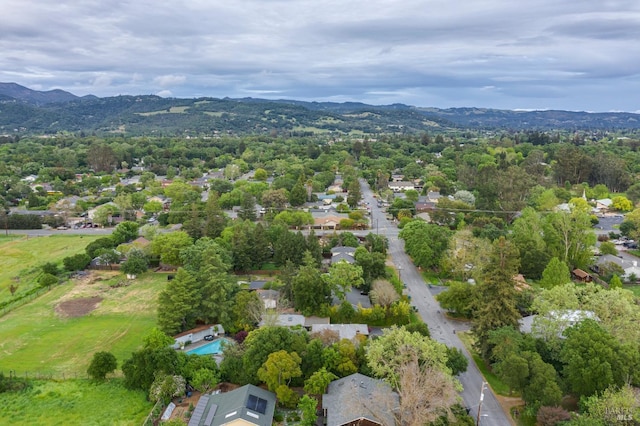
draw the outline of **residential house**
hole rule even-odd
[[[311,328],[311,333],[320,332],[327,330],[334,331],[338,333],[340,339],[345,339],[352,340],[358,336],[369,336],[369,330],[367,324],[314,324]]]
[[[428,202],[437,203],[442,196],[439,191],[429,191],[426,196],[426,198]]]
[[[176,349],[183,346],[188,342],[195,343],[204,340],[205,336],[211,335],[214,336],[225,333],[223,326],[219,324],[213,325],[203,325],[187,331],[181,333],[174,336],[173,337],[175,341],[174,345],[172,347]]]
[[[273,326],[294,327],[298,326],[303,327],[305,326],[305,319],[304,315],[296,314],[285,314],[273,315],[268,313],[263,316],[263,320],[259,323],[260,327],[265,326]]]
[[[260,298],[263,302],[265,309],[276,309],[279,300],[280,292],[276,290],[272,290],[258,289],[256,292]]]
[[[563,203],[559,204],[554,207],[554,211],[559,212],[571,213],[571,205],[568,203]]]
[[[346,217],[332,216],[325,216],[323,217],[314,217],[314,229],[329,230],[334,230],[338,229],[341,220]]]
[[[308,317],[298,314],[279,314],[275,315],[271,314],[265,314],[262,321],[260,323],[260,327],[267,326],[277,326],[294,327],[298,326],[310,330],[314,325],[323,324],[329,324],[330,320],[328,317],[318,317],[314,316]]]
[[[593,311],[579,310],[564,310],[560,311],[552,311],[543,316],[539,315],[532,315],[524,317],[519,320],[520,328],[520,332],[533,334],[537,337],[546,338],[557,337],[564,338],[564,331],[569,328],[577,324],[585,319],[591,319],[600,321]]]
[[[596,205],[595,208],[599,211],[607,211],[611,208],[613,203],[611,199],[610,198],[606,198],[604,199],[600,199],[595,201]]]
[[[323,317],[311,316],[305,318],[305,327],[307,330],[311,330],[311,329],[314,325],[323,324],[329,324],[330,322],[330,318],[328,317]]]
[[[251,291],[259,290],[264,288],[264,286],[269,282],[266,280],[254,280],[249,283],[249,287],[248,290]]]
[[[632,262],[631,266],[624,268],[624,275],[621,277],[626,281],[631,281],[634,276],[635,278],[636,283],[639,278],[640,280],[640,267],[638,267],[638,265],[637,261],[632,261]]]
[[[29,184],[33,183],[37,180],[38,176],[36,175],[31,174],[21,179],[21,182],[24,182]]]
[[[333,257],[334,256],[340,254],[344,254],[353,257],[355,253],[356,249],[355,247],[345,246],[338,246],[331,248],[331,250],[330,251]]]
[[[354,264],[355,262],[355,258],[351,255],[344,253],[338,253],[340,254],[333,255],[330,260],[332,264],[340,262],[346,262],[350,264]]]
[[[401,181],[399,182],[389,182],[388,186],[392,191],[397,192],[403,192],[410,189],[415,190],[415,186],[414,182],[406,181]]]
[[[363,294],[358,288],[353,288],[345,294],[345,298],[356,310],[360,306],[363,308],[370,308],[372,307],[370,299],[368,294]],[[332,305],[336,306],[340,305],[342,302],[334,293],[332,301]]]
[[[591,282],[594,278],[588,273],[587,272],[580,269],[574,269],[572,272],[572,276],[579,281],[582,282],[586,283],[587,282]]]
[[[415,217],[429,223],[431,222],[431,217],[429,213],[426,212],[416,213]]]
[[[596,262],[590,269],[596,273],[600,274],[616,267],[616,266],[623,270],[626,268],[631,267],[632,263],[621,258],[617,256],[609,254],[604,254],[596,257]]]
[[[384,381],[368,377],[359,373],[356,373],[329,383],[327,393],[322,396],[322,406],[327,426],[363,426],[392,425],[396,424],[395,413],[399,408],[399,396]]]
[[[253,385],[246,385],[232,391],[224,393],[206,394],[201,396],[192,414],[188,426],[220,426],[224,425],[235,426],[272,426],[276,402],[276,394]]]
[[[320,193],[316,193],[317,199],[325,204],[330,204],[336,199],[337,195],[335,194]]]

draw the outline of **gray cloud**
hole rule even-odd
[[[92,93],[101,96],[157,93],[181,97],[212,96],[286,98],[384,103],[402,102],[422,106],[475,106],[505,108],[558,108],[578,110],[639,110],[635,94],[640,82],[640,5],[637,1],[585,0],[578,2],[558,2],[554,0],[532,0],[526,3],[503,0],[470,1],[448,0],[325,0],[240,0],[233,2],[186,0],[179,2],[135,1],[5,0],[0,18],[0,81],[12,81],[39,89],[62,88],[80,95]]]

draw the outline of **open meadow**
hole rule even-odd
[[[49,426],[94,425],[117,425],[121,426],[142,424],[154,404],[147,401],[144,392],[126,390],[119,379],[112,379],[100,384],[88,380],[34,381],[29,389],[18,392],[9,392],[0,394],[0,424],[15,425],[45,425]]]
[[[157,294],[165,287],[166,275],[149,272],[140,276],[125,286],[117,286],[125,281],[122,274],[109,271],[92,271],[88,276],[70,281],[54,288],[49,292],[1,317],[0,322],[0,348],[1,370],[8,376],[8,370],[12,370],[22,377],[26,372],[30,374],[51,375],[56,378],[71,377],[86,377],[86,370],[95,351],[110,351],[117,357],[118,365],[141,345],[141,340],[156,324]]]
[[[102,236],[88,235],[62,235],[33,237],[27,236],[3,235],[0,239],[0,302],[8,300],[12,297],[9,288],[12,284],[18,287],[15,295],[23,293],[37,286],[37,278],[40,272],[37,267],[48,262],[57,263],[62,269],[62,259],[83,252],[88,244]]]

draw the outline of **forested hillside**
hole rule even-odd
[[[90,96],[80,98],[63,91],[38,92],[13,84],[3,83],[0,87],[0,132],[7,134],[51,134],[64,131],[105,134],[150,135],[280,134],[302,136],[327,133],[337,134],[410,134],[469,129],[482,130],[616,130],[640,128],[640,116],[632,113],[595,113],[560,111],[516,111],[475,108],[421,108],[399,104],[377,106],[358,103],[307,102],[291,100],[209,98],[189,99],[164,98],[150,95],[98,98]]]

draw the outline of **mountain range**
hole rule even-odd
[[[401,104],[375,105],[353,102],[338,103],[283,100],[212,98],[187,99],[167,98],[151,95],[104,97],[88,96],[80,97],[62,90],[41,91],[33,90],[15,83],[0,83],[0,134],[50,134],[62,131],[95,133],[99,134],[122,133],[129,135],[157,134],[166,135],[246,134],[283,133],[294,135],[308,135],[320,133],[342,133],[361,134],[438,132],[461,129],[504,130],[631,130],[640,128],[640,115],[626,112],[596,113],[553,110],[535,111],[518,111],[481,108],[425,108]]]

